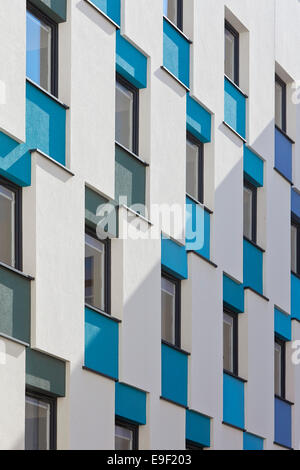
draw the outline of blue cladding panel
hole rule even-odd
[[[187,95],[187,130],[203,143],[211,142],[211,116],[201,105],[191,98],[189,92]]]
[[[244,146],[244,172],[248,180],[257,187],[263,187],[264,183],[264,161],[260,158],[245,145]]]
[[[251,451],[255,451],[255,450],[259,451],[264,449],[264,439],[263,439],[259,437],[245,432],[243,436],[243,449],[246,450]]]
[[[292,336],[291,327],[291,316],[284,313],[275,307],[274,312],[274,316],[275,332],[277,336],[283,340],[287,341],[291,341],[291,334]]]
[[[120,31],[117,31],[116,40],[116,69],[118,73],[119,73],[136,87],[141,89],[147,87],[147,58],[122,36],[121,37]]]
[[[170,239],[162,238],[162,243],[161,248],[162,252],[161,257],[161,262],[163,269],[171,274],[177,278],[182,279],[187,279],[188,275],[187,254],[184,246],[179,245]]]
[[[121,7],[120,0],[90,0],[91,2],[92,3],[102,11],[118,25],[120,26]]]
[[[146,425],[146,393],[142,391],[136,389],[124,384],[116,383],[115,390],[115,414],[120,417],[132,421],[141,425]]]
[[[292,410],[290,404],[279,399],[275,397],[275,442],[284,446],[288,447],[292,447]]]
[[[200,445],[204,447],[210,447],[210,418],[207,417],[193,411],[187,410],[186,413],[186,439]]]
[[[88,308],[85,308],[85,367],[106,375],[114,379],[118,379],[118,339],[119,335],[118,330],[118,323]]]
[[[292,188],[291,195],[291,203],[292,211],[300,220],[300,194],[293,189]]]
[[[164,35],[164,55],[163,62],[165,67],[186,86],[189,87],[189,78],[190,56],[190,45],[189,43],[180,32],[175,29],[168,21],[164,19],[163,29]]]
[[[281,172],[291,183],[292,181],[292,144],[289,139],[285,136],[275,127],[275,168]]]
[[[241,381],[229,375],[225,374],[223,376],[223,420],[224,422],[235,426],[239,428],[244,429],[244,383]]]
[[[241,136],[245,139],[246,137],[246,98],[230,81],[225,78],[225,100],[224,121],[230,126]]]
[[[187,407],[188,374],[188,359],[187,355],[164,344],[162,344],[162,396],[167,399]]]
[[[233,310],[237,313],[244,313],[244,288],[242,284],[237,283],[227,276],[225,274],[223,277],[223,301],[229,308]]]
[[[210,215],[204,208],[187,197],[186,200],[186,247],[187,251],[194,251],[198,253],[204,257],[209,260],[210,258]]]
[[[0,174],[15,183],[21,186],[29,186],[31,183],[31,158],[29,148],[26,144],[20,144],[0,131]]]
[[[291,278],[291,312],[292,318],[294,318],[300,321],[300,279],[294,275],[292,273]]]
[[[249,287],[259,293],[263,295],[263,252],[246,240],[244,240],[244,256],[243,261],[244,265],[243,270],[244,284],[244,288]]]

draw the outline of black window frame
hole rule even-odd
[[[132,149],[127,149],[128,151],[134,153],[132,154],[139,155],[139,89],[137,88],[120,74],[116,72],[116,87],[118,83],[130,91],[133,95],[133,100],[132,133]],[[122,147],[124,146],[120,143],[116,142]]]
[[[281,104],[282,120],[282,127],[278,126],[275,122],[275,127],[281,131],[285,133],[286,133],[287,129],[287,89],[286,84],[276,73],[275,76],[275,85],[276,83],[281,87],[282,91],[282,100]]]
[[[50,435],[49,450],[57,450],[57,397],[52,396],[52,395],[40,392],[30,387],[26,387],[25,398],[26,400],[26,396],[33,398],[37,400],[43,401],[46,403],[50,404]]]
[[[22,272],[23,267],[22,252],[22,188],[18,186],[12,182],[1,176],[0,177],[0,185],[4,187],[15,194],[15,214],[14,227],[15,231],[14,235],[15,243],[15,265],[12,267]]]
[[[239,339],[238,322],[238,314],[231,310],[227,307],[223,305],[223,329],[224,327],[224,314],[230,316],[233,320],[233,366],[232,371],[225,369],[223,364],[223,369],[224,373],[238,377],[239,371],[239,350],[238,343]],[[223,361],[224,363],[224,359],[223,357]]]
[[[251,238],[249,239],[248,237],[244,235],[244,238],[249,241],[255,244],[257,243],[257,211],[258,207],[257,202],[257,187],[251,183],[245,178],[244,179],[244,188],[246,188],[252,192],[252,212],[251,216],[252,220],[252,229]]]
[[[190,142],[198,147],[198,189],[197,200],[202,204],[204,204],[204,144],[194,136],[194,135],[187,131],[186,136],[186,140]],[[190,196],[188,192],[187,191],[187,195]]]
[[[277,343],[281,348],[281,395],[277,395],[275,394],[276,397],[285,400],[286,398],[286,342],[275,335],[274,346],[275,349],[275,343]]]
[[[115,426],[116,426],[122,427],[129,430],[133,433],[132,450],[136,450],[135,451],[139,450],[139,425],[129,420],[127,420],[119,416],[115,416]]]
[[[100,239],[97,235],[96,230],[86,225],[85,228],[85,234],[88,235],[98,241],[99,241],[105,245],[104,268],[105,281],[104,296],[104,302],[105,308],[103,312],[108,315],[111,315],[111,240],[108,238],[104,239]],[[102,311],[102,310],[86,302],[85,301],[85,305],[92,308],[97,310]]]
[[[173,276],[166,271],[162,270],[161,277],[163,277],[175,285],[175,343],[173,344],[166,341],[162,339],[162,343],[163,343],[172,347],[181,348],[181,280]]]
[[[197,451],[202,451],[204,450],[204,446],[201,446],[201,445],[189,440],[186,440],[186,450]]]
[[[295,273],[291,268],[291,272],[296,275],[299,276],[300,276],[300,219],[298,218],[294,215],[292,215],[291,222],[291,226],[294,226],[297,230],[297,269]]]
[[[175,25],[179,30],[183,31],[183,0],[177,0],[177,17]],[[173,23],[166,14],[165,17],[172,23]]]
[[[58,84],[59,62],[59,28],[58,24],[28,0],[27,1],[27,10],[32,14],[51,28],[51,90],[44,90],[56,97],[58,97]],[[43,88],[39,84],[35,84],[41,88]]]
[[[240,60],[240,43],[239,45],[240,39],[240,35],[238,31],[226,20],[225,21],[225,26],[224,30],[226,30],[231,33],[234,37],[234,77],[233,82],[238,86],[239,86],[239,82],[240,76],[239,78],[240,72],[239,74]]]

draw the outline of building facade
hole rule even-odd
[[[298,139],[300,128],[300,59],[300,2],[294,0],[33,0],[1,0],[0,11],[0,223],[0,449],[207,449],[300,449],[300,149]]]

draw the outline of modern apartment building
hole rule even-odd
[[[207,449],[260,450],[300,448],[300,62],[300,2],[296,0],[1,0],[0,5],[0,449],[156,449]]]

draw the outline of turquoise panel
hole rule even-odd
[[[202,206],[196,203],[188,197],[186,199],[186,247],[187,251],[194,251],[198,253],[202,256],[209,260],[210,258],[210,216],[209,212],[205,210]]]
[[[290,404],[275,397],[275,442],[284,446],[292,448],[292,409]]]
[[[227,276],[223,274],[223,301],[226,306],[237,313],[244,313],[244,288],[242,284],[237,283]]]
[[[200,445],[204,447],[210,447],[210,418],[203,415],[187,409],[186,414],[186,439]]]
[[[300,279],[296,276],[292,274],[291,277],[291,312],[292,318],[294,318],[300,321]]]
[[[246,98],[229,80],[225,78],[225,100],[224,121],[238,133],[241,137],[246,138]]]
[[[187,130],[203,143],[211,142],[211,116],[209,112],[204,109],[201,105],[191,98],[189,92],[187,95]]]
[[[235,426],[241,429],[244,429],[244,383],[238,379],[229,375],[224,373],[223,376],[223,421],[228,424]]]
[[[244,265],[243,270],[244,284],[244,288],[250,287],[259,294],[263,295],[263,252],[245,239],[243,245],[244,251],[243,263]]]
[[[116,69],[118,73],[119,73],[136,87],[141,89],[147,87],[147,57],[145,56],[123,37],[120,33],[120,31],[117,31],[116,40]]]
[[[292,181],[292,144],[290,140],[281,132],[275,127],[275,168],[281,172],[291,183]]]
[[[29,147],[25,144],[20,144],[0,131],[0,174],[16,184],[23,187],[31,185],[31,156],[29,151]]]
[[[61,22],[65,22],[67,18],[67,0],[31,0],[31,2],[48,16],[56,22],[59,23]]]
[[[118,323],[86,307],[85,312],[85,366],[90,369],[108,376],[114,379],[118,379],[118,367],[119,331]]]
[[[163,56],[163,63],[165,67],[187,87],[189,87],[190,50],[190,45],[186,38],[174,27],[164,18],[163,31],[164,35]]]
[[[142,425],[146,425],[146,393],[142,391],[121,383],[116,383],[115,388],[115,414],[120,417]]]
[[[120,26],[121,20],[121,3],[120,5],[121,0],[90,0],[94,5],[102,11],[112,20],[118,25]]]
[[[94,230],[98,227],[100,228],[110,236],[114,238],[118,236],[118,207],[114,201],[109,201],[100,195],[89,188],[86,187],[85,192],[85,224]],[[99,210],[102,213],[99,216]]]
[[[188,279],[188,274],[187,255],[185,247],[177,244],[173,240],[162,237],[161,252],[161,262],[163,270],[169,273],[175,277],[179,279]]]
[[[291,324],[291,316],[284,313],[275,307],[274,312],[274,316],[275,334],[281,339],[285,341],[291,341],[292,337]]]
[[[62,361],[28,348],[26,351],[26,385],[32,387],[59,397],[65,397],[65,392],[66,370],[64,361]]]
[[[264,183],[264,161],[260,158],[244,144],[244,172],[246,176],[247,180],[257,187],[263,187]]]
[[[261,438],[252,434],[251,434],[244,432],[243,439],[243,448],[244,450],[253,451],[257,450],[258,451],[262,451],[264,448],[264,439]]]
[[[188,357],[187,355],[164,344],[162,344],[162,397],[166,399],[170,400],[183,406],[187,406],[188,380]]]
[[[291,206],[293,214],[295,214],[300,220],[300,194],[296,191],[293,188],[291,191]]]

